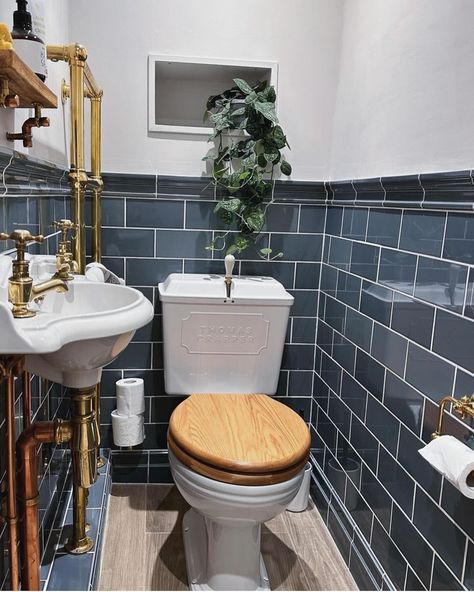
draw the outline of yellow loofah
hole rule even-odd
[[[0,49],[13,49],[12,37],[11,36],[9,29],[7,25],[3,23],[0,23]]]

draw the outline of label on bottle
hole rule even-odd
[[[28,39],[14,39],[13,41],[15,50],[19,57],[37,74],[45,77],[47,76],[46,59],[46,48],[44,44],[40,42]]]

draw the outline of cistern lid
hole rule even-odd
[[[303,419],[288,407],[266,395],[258,394],[197,394],[189,397],[176,408],[171,417],[168,438],[171,450],[183,462],[198,472],[215,479],[232,483],[260,485],[284,481],[301,470],[308,459],[310,443],[309,430]]]
[[[173,273],[168,276],[164,282],[159,284],[160,301],[165,302],[184,302],[215,303],[225,300],[226,294],[224,276],[199,274],[183,274]],[[244,304],[275,305],[292,305],[294,299],[285,289],[281,283],[271,277],[259,276],[233,276],[232,281],[232,289],[231,296],[236,302]]]

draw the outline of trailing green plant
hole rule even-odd
[[[212,122],[213,132],[209,139],[216,144],[202,160],[210,161],[213,183],[218,201],[214,210],[228,227],[227,232],[217,235],[208,249],[221,251],[227,249],[227,254],[239,254],[253,245],[262,258],[281,257],[282,253],[272,256],[272,250],[267,247],[258,249],[258,243],[261,238],[268,206],[274,201],[275,177],[277,170],[288,177],[291,173],[291,165],[282,157],[282,149],[289,146],[285,133],[278,123],[275,109],[276,93],[274,87],[263,81],[252,86],[243,80],[235,78],[233,87],[220,94],[209,97],[206,107],[205,118]],[[229,237],[234,240],[228,247]]]

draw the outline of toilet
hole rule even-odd
[[[159,287],[163,316],[165,388],[167,393],[189,395],[172,413],[168,434],[168,447],[171,470],[176,486],[191,507],[183,519],[183,536],[189,585],[192,590],[270,590],[270,582],[260,551],[261,525],[283,511],[299,491],[309,454],[310,437],[307,425],[297,413],[269,396],[276,392],[289,314],[294,299],[276,279],[265,277],[233,277],[229,296],[222,276],[195,274],[171,274]]]

